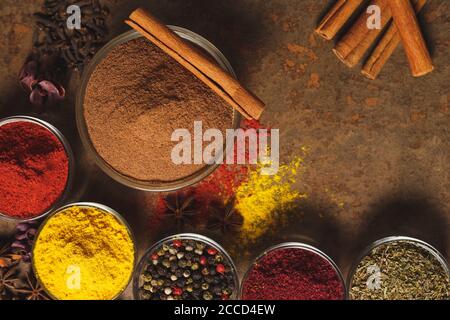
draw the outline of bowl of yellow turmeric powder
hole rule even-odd
[[[33,247],[32,264],[36,275],[45,290],[53,299],[62,300],[110,300],[118,298],[126,288],[131,280],[136,260],[136,248],[134,238],[130,228],[121,215],[109,207],[94,203],[74,203],[62,207],[46,219],[39,230]]]

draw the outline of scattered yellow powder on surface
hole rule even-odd
[[[36,241],[33,253],[34,266],[39,279],[48,291],[57,299],[80,300],[105,300],[112,299],[124,289],[131,277],[134,266],[134,245],[127,228],[118,218],[107,212],[94,207],[72,206],[52,216],[41,230]]]
[[[281,165],[278,171],[275,175],[262,175],[261,171],[265,166],[265,164],[259,164],[257,168],[250,173],[249,179],[236,189],[236,209],[241,213],[243,220],[242,233],[245,239],[252,241],[257,239],[269,230],[271,226],[283,219],[283,214],[295,209],[298,200],[305,198],[307,196],[299,192],[292,187],[303,170],[303,159],[299,157],[288,164]]]

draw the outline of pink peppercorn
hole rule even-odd
[[[174,240],[173,243],[174,247],[179,248],[182,246],[182,241],[178,240]]]
[[[181,296],[183,294],[183,290],[181,288],[175,287],[173,290],[173,294],[177,296]]]
[[[225,266],[222,264],[218,264],[216,267],[216,271],[221,274],[223,274],[225,271]]]

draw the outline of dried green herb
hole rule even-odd
[[[362,260],[357,267],[352,279],[350,287],[350,298],[356,300],[446,300],[450,299],[450,276],[447,269],[443,265],[429,250],[415,242],[402,240],[382,244],[376,247],[366,256]]]

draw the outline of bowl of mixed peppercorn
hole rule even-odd
[[[133,285],[135,299],[142,300],[221,300],[236,299],[239,285],[236,269],[230,257],[221,246],[209,238],[195,234],[180,234],[160,240],[149,249],[141,260],[135,274]]]

